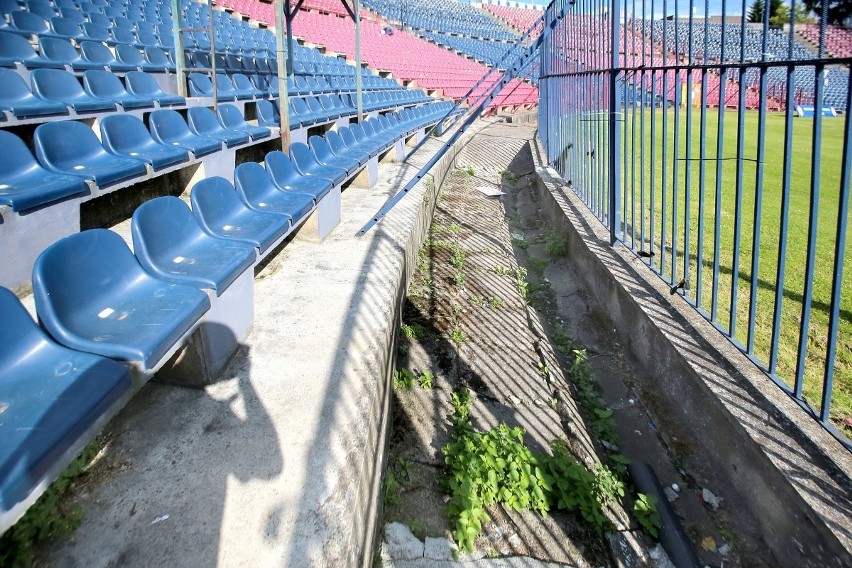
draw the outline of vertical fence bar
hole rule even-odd
[[[721,67],[719,81],[719,102],[717,132],[715,197],[714,208],[714,244],[711,306],[710,319],[714,322],[718,320],[718,297],[721,257],[721,226],[723,187],[724,132],[724,126],[726,99],[727,67]],[[723,25],[721,29],[721,45],[719,63],[725,63],[727,31],[727,26]],[[722,21],[725,22],[727,17],[727,2],[722,2]]]
[[[611,46],[611,65],[609,73],[609,166],[609,201],[610,245],[617,241],[621,185],[621,154],[619,150],[621,146],[621,132],[619,124],[621,107],[621,103],[618,90],[618,80],[620,75],[619,66],[620,23],[619,16],[621,9],[619,0],[610,0]]]

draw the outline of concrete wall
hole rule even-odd
[[[538,189],[542,210],[554,227],[563,230],[568,238],[568,254],[576,263],[588,289],[596,292],[599,305],[609,315],[623,342],[647,371],[637,385],[671,451],[698,480],[719,489],[743,538],[763,538],[776,557],[768,563],[794,568],[852,566],[852,460],[850,454],[679,296],[669,296],[668,287],[632,253],[620,245],[610,247],[606,231],[552,169],[541,167],[546,160],[541,148],[533,148],[539,178]]]

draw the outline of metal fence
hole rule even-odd
[[[770,15],[745,3],[641,0],[556,0],[547,8],[546,21],[554,30],[541,49],[539,134],[551,165],[610,232],[611,240],[629,248],[710,322],[838,439],[852,450],[852,286],[843,266],[850,253],[846,246],[852,153],[849,121],[852,53],[852,31],[831,24],[827,1],[817,15],[795,0]]]

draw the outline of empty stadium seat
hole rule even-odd
[[[297,142],[290,145],[290,157],[297,170],[304,175],[317,177],[331,181],[332,185],[337,185],[343,182],[346,178],[348,174],[347,169],[319,164],[307,145]]]
[[[33,292],[40,321],[54,339],[68,347],[120,360],[140,363],[144,371],[150,371],[198,321],[211,306],[207,295],[196,288],[157,279],[147,274],[119,235],[104,229],[93,229],[66,237],[45,249],[36,261],[33,271]]]
[[[214,236],[242,241],[251,244],[258,249],[261,255],[268,251],[273,244],[286,234],[290,227],[289,219],[281,214],[255,211],[243,204],[231,183],[222,177],[211,177],[200,181],[192,188],[190,197],[194,216],[205,231]]]
[[[281,151],[272,151],[265,155],[264,165],[274,184],[281,189],[299,192],[312,195],[317,202],[333,188],[332,180],[311,176],[302,175],[293,165],[289,156]]]
[[[72,19],[59,16],[55,16],[50,19],[50,27],[54,36],[68,39],[79,40],[85,37],[79,22]]]
[[[186,104],[186,99],[178,95],[172,95],[164,93],[152,76],[145,72],[131,71],[125,75],[126,88],[128,92],[134,95],[152,98],[158,102],[160,106],[181,106]]]
[[[47,486],[68,464],[89,440],[85,437],[104,415],[112,409],[132,387],[128,370],[117,362],[95,355],[65,348],[52,341],[36,324],[15,296],[8,289],[0,288],[0,342],[3,346],[0,362],[4,377],[0,385],[0,399],[4,403],[0,431],[3,443],[0,447],[0,523],[5,529],[18,519],[13,508]]]
[[[44,18],[36,14],[20,10],[14,10],[8,14],[9,18],[9,30],[20,35],[27,36],[39,36],[47,34],[50,31]]]
[[[53,61],[37,54],[26,38],[7,31],[0,31],[0,66],[15,68],[16,63],[21,63],[29,69],[42,68],[65,69],[64,61]]]
[[[212,110],[206,107],[192,107],[187,110],[188,125],[191,131],[198,135],[217,139],[223,141],[228,147],[232,147],[248,143],[250,138],[248,132],[230,130],[223,127]]]
[[[220,123],[227,129],[244,132],[250,135],[254,141],[271,136],[271,132],[268,128],[261,126],[254,126],[246,123],[244,117],[235,106],[228,104],[217,105],[217,112]]]
[[[187,151],[181,148],[162,144],[156,142],[140,119],[132,115],[116,114],[103,118],[100,123],[101,141],[105,149],[114,154],[141,160],[149,164],[156,170],[162,169],[177,164],[186,162],[190,159]]]
[[[116,106],[111,100],[94,97],[86,93],[75,76],[67,72],[53,69],[36,69],[31,74],[32,89],[33,93],[45,99],[60,102],[71,107],[79,113],[87,112],[110,111],[116,110]]]
[[[39,41],[39,49],[41,55],[51,61],[60,62],[70,66],[73,70],[78,71],[88,69],[103,69],[105,65],[85,60],[69,40],[59,38],[41,37]]]
[[[149,46],[144,48],[144,55],[149,67],[147,70],[143,66],[143,71],[174,72],[176,69],[176,65],[169,58],[165,51],[164,51],[158,47]]]
[[[22,140],[10,132],[0,130],[0,147],[4,148],[0,161],[0,204],[10,206],[14,212],[24,211],[72,196],[86,195],[90,190],[83,180],[77,177],[53,173],[41,167]]]
[[[280,114],[277,105],[277,101],[273,102],[265,100],[259,100],[256,104],[256,113],[259,126],[274,127],[280,127]]]
[[[97,64],[102,68],[107,67],[113,72],[119,72],[134,71],[138,68],[133,64],[124,63],[116,59],[112,52],[102,43],[91,41],[81,41],[79,44],[83,59],[89,62]]]
[[[102,187],[147,174],[145,164],[140,160],[113,155],[104,150],[93,131],[85,124],[74,121],[61,121],[42,124],[36,128],[33,140],[37,159],[48,170],[71,175],[94,181],[97,185]]]
[[[135,254],[142,267],[153,276],[171,282],[213,290],[219,297],[242,272],[251,268],[256,258],[256,250],[252,244],[212,236],[202,230],[187,204],[178,197],[167,196],[153,199],[139,206],[133,214],[131,230]]]
[[[353,174],[361,167],[360,160],[344,156],[338,156],[332,152],[325,138],[318,136],[311,136],[308,142],[314,157],[319,164],[326,166],[330,166],[344,169],[347,176]]]
[[[152,112],[149,116],[149,128],[153,139],[162,144],[181,148],[191,151],[197,158],[221,150],[222,146],[222,140],[197,135],[190,131],[182,116],[174,110],[162,109]]]
[[[325,133],[325,138],[331,151],[338,156],[345,156],[357,160],[361,166],[369,160],[371,156],[369,151],[356,148],[349,148],[345,143],[339,133],[335,131],[329,131]]]
[[[119,78],[115,76],[112,72],[101,70],[89,70],[83,73],[83,82],[84,90],[89,94],[95,97],[111,100],[121,105],[123,109],[146,108],[155,107],[155,102],[153,98],[144,96],[132,95],[126,91]]]
[[[315,196],[295,191],[284,191],[277,187],[264,167],[255,162],[246,162],[237,166],[234,173],[235,187],[243,202],[250,208],[257,211],[263,211],[281,214],[290,219],[292,225],[297,224],[313,208]]]
[[[208,76],[201,73],[190,73],[188,78],[189,82],[189,94],[194,97],[213,97],[213,85],[212,80]],[[233,101],[237,99],[237,94],[234,89],[232,83],[224,80],[224,75],[217,76],[217,93],[218,91],[217,101]]]
[[[68,115],[68,109],[65,104],[46,100],[32,94],[24,80],[17,72],[7,69],[0,69],[0,110],[9,111],[17,118],[21,118],[56,115]]]
[[[255,87],[247,76],[239,73],[236,73],[231,76],[235,89],[238,95],[238,97],[243,96],[246,98],[261,98],[265,96],[265,92]]]

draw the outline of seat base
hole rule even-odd
[[[425,137],[425,128],[420,128],[405,140],[405,145],[408,147],[414,147],[418,144],[422,142]]]
[[[374,156],[367,161],[360,171],[354,178],[352,183],[355,187],[364,188],[370,188],[377,182],[378,172],[378,156]]]
[[[312,242],[322,242],[340,222],[341,218],[341,186],[339,183],[327,193],[319,202],[313,212],[299,229],[296,236],[300,239]]]
[[[390,148],[382,153],[379,161],[382,163],[397,163],[402,162],[405,158],[406,153],[404,140],[399,137],[390,147]]]

